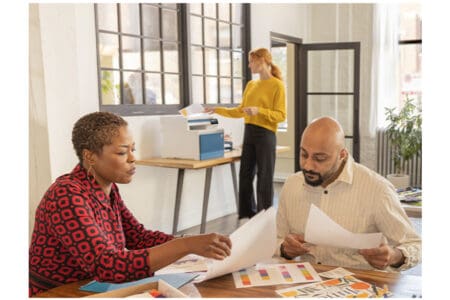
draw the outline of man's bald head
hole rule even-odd
[[[340,124],[334,119],[330,117],[322,117],[312,121],[307,127],[304,131],[302,137],[302,145],[305,140],[314,140],[316,145],[323,145],[324,148],[330,149],[332,147],[338,150],[345,148],[345,135],[343,130]]]
[[[306,183],[315,186],[319,185],[326,186],[335,180],[342,170],[348,154],[345,148],[345,137],[343,129],[337,121],[329,117],[322,117],[311,122],[303,132],[300,148],[300,166],[304,174]]]

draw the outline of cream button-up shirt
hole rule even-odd
[[[418,264],[421,260],[421,238],[414,230],[409,219],[400,204],[397,193],[391,183],[382,176],[362,165],[356,163],[350,155],[341,173],[337,179],[325,188],[320,186],[313,187],[305,183],[303,172],[298,172],[288,177],[281,191],[277,215],[277,233],[278,245],[276,254],[280,255],[279,247],[288,233],[304,234],[311,203],[315,205],[344,228],[354,233],[367,233],[382,232],[386,242],[391,246],[400,249],[405,257],[405,263],[397,269],[388,266],[387,271],[397,271],[410,268]],[[330,265],[363,269],[374,269],[356,249],[338,248],[312,245],[310,253],[301,256],[301,260]]]

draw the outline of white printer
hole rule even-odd
[[[161,156],[167,158],[179,158],[201,160],[216,158],[224,156],[224,130],[218,127],[218,120],[207,114],[194,114],[186,117],[182,115],[170,116],[160,116],[161,130],[161,140],[162,144],[161,151]]]

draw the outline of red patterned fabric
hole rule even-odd
[[[99,281],[113,282],[117,283],[141,279],[153,275],[153,271],[147,265],[148,248],[164,243],[174,237],[158,231],[146,230],[142,224],[138,222],[125,205],[120,196],[117,186],[113,184],[109,199],[92,176],[88,176],[86,170],[78,164],[71,173],[59,177],[50,187],[41,201],[36,211],[35,223],[29,253],[29,296],[66,283],[92,278]]]

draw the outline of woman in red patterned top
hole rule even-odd
[[[228,237],[215,233],[178,238],[158,231],[147,230],[130,212],[121,198],[116,183],[129,183],[135,172],[134,142],[124,119],[114,114],[105,112],[95,112],[87,115],[78,120],[73,128],[72,137],[73,145],[80,162],[70,173],[57,178],[44,195],[36,211],[35,223],[29,253],[29,296],[66,283],[92,278],[96,280],[116,283],[136,280],[151,276],[159,269],[190,253],[221,260],[230,255],[231,242]]]

